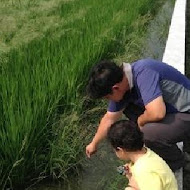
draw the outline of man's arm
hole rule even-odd
[[[99,125],[98,129],[92,141],[89,145],[86,146],[86,155],[90,158],[91,155],[96,152],[98,144],[107,136],[107,132],[110,126],[119,119],[122,115],[123,110],[116,112],[109,112],[108,110],[101,120],[100,124]]]
[[[145,106],[145,110],[143,114],[139,116],[137,122],[140,127],[144,126],[146,123],[159,121],[163,119],[165,117],[166,113],[166,107],[162,96],[160,96],[158,97],[149,103]]]

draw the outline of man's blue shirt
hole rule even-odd
[[[119,111],[127,107],[127,105],[131,102],[139,106],[143,107],[158,97],[163,96],[164,101],[166,105],[166,109],[167,113],[182,112],[190,112],[190,80],[173,67],[165,63],[156,60],[150,59],[142,59],[144,60],[139,60],[131,64],[131,69],[127,72],[125,72],[129,67],[126,63],[122,64],[127,78],[128,78],[129,73],[132,77],[132,85],[130,90],[126,92],[122,100],[119,102],[110,101],[108,107],[108,111],[114,112]]]

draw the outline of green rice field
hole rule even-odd
[[[165,2],[162,0],[157,1],[149,0],[116,0],[98,0],[94,1],[86,0],[0,0],[0,121],[0,189],[22,189],[38,182],[44,179],[62,179],[66,180],[71,173],[75,175],[80,168],[80,163],[84,156],[84,147],[92,136],[87,129],[88,123],[93,122],[98,114],[94,115],[91,109],[96,103],[86,98],[85,89],[89,71],[92,65],[101,59],[120,57],[126,50],[126,44],[133,45],[132,47],[136,47],[134,34],[138,34],[140,38],[147,25],[158,10],[158,7]],[[138,57],[138,52],[132,52],[128,49],[128,62]],[[93,116],[88,116],[90,112]]]

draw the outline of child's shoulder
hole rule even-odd
[[[135,167],[135,170],[143,172],[153,172],[158,170],[161,171],[159,170],[164,170],[169,168],[165,161],[157,154],[155,152],[148,148],[145,149],[147,150],[145,154],[137,160],[133,167],[134,169]]]

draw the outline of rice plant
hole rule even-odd
[[[75,168],[81,157],[85,143],[85,130],[81,124],[80,113],[83,114],[83,98],[85,85],[90,67],[97,61],[103,58],[114,57],[117,52],[122,51],[123,39],[126,43],[126,37],[134,30],[133,23],[140,17],[151,11],[150,9],[155,10],[155,5],[163,1],[155,2],[151,0],[138,0],[134,1],[126,0],[120,0],[116,1],[112,0],[98,0],[94,1],[84,0],[41,0],[37,1],[21,0],[17,1],[13,0],[4,1],[0,0],[0,23],[2,27],[0,31],[1,38],[0,43],[0,100],[1,104],[0,109],[0,153],[0,177],[0,186],[2,190],[6,187],[15,188],[24,184],[27,186],[32,183],[50,176],[58,178],[66,178],[69,170]]]

